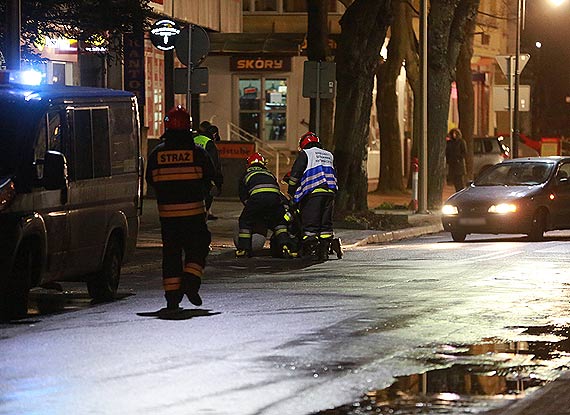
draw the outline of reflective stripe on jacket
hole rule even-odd
[[[307,166],[294,195],[294,201],[298,202],[306,195],[315,191],[334,192],[337,190],[337,184],[336,173],[334,167],[334,156],[329,151],[316,147],[302,150],[307,156]]]

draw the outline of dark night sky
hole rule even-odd
[[[549,0],[527,0],[526,23],[522,36],[521,45],[521,52],[531,54],[531,58],[521,77],[521,82],[532,85],[533,104],[532,108],[533,118],[533,136],[570,136],[570,103],[566,103],[566,96],[570,97],[570,0],[557,7],[553,6]],[[539,41],[543,44],[541,50],[535,47],[535,41]]]

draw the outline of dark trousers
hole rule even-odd
[[[161,218],[162,241],[163,245],[162,252],[163,252],[162,273],[166,301],[178,304],[182,299],[187,290],[199,290],[212,236],[207,228],[205,214],[180,218]]]
[[[456,192],[463,189],[465,186],[464,176],[462,175],[450,175],[450,179],[452,182],[455,188],[455,190]]]
[[[276,193],[265,192],[254,195],[249,198],[246,203],[239,218],[239,229],[238,242],[237,246],[238,250],[251,250],[251,239],[253,231],[256,227],[261,227],[265,229],[271,229],[276,236],[278,244],[285,243],[288,239],[287,226],[284,218],[285,210],[280,195]]]
[[[334,194],[327,192],[317,192],[304,197],[301,201],[300,205],[301,217],[304,238],[311,237],[318,237],[332,238],[333,232],[333,224]]]

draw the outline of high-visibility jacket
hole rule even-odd
[[[316,143],[311,143],[300,152],[292,167],[291,174],[288,180],[289,186],[288,193],[293,196],[295,202],[299,202],[302,198],[311,193],[320,192],[334,193],[338,190],[337,183],[336,172],[334,166],[334,156],[328,151],[323,149]]]
[[[204,198],[208,183],[215,177],[215,170],[212,160],[204,150],[194,145],[190,132],[172,131],[167,131],[164,136],[165,140],[154,148],[149,156],[146,177],[147,183],[155,189],[160,218],[179,218],[205,214]]]
[[[211,158],[213,162],[215,169],[215,175],[212,180],[219,189],[223,183],[223,177],[219,155],[219,153],[214,141],[210,138],[206,136],[201,134],[196,134],[193,138],[195,145],[205,150]]]

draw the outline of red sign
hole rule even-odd
[[[225,142],[221,141],[215,143],[218,150],[219,156],[220,158],[229,159],[242,159],[245,161],[249,155],[255,151],[255,145],[252,143],[247,143]]]

